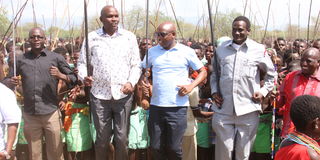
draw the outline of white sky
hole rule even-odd
[[[47,26],[51,25],[52,21],[53,13],[55,7],[57,20],[56,25],[62,27],[67,28],[68,24],[67,8],[69,3],[71,19],[71,23],[81,24],[83,17],[83,0],[33,0],[29,0],[20,22],[33,22],[33,18],[32,1],[33,1],[37,20],[38,23],[43,24],[43,18]],[[298,25],[298,19],[299,3],[300,5],[300,27],[307,27],[309,10],[310,0],[272,0],[268,29],[285,29],[286,25],[289,24],[289,3],[290,5],[291,23]],[[199,18],[204,14],[208,17],[207,0],[171,0],[174,6],[177,16],[184,19],[186,21],[196,24]],[[248,3],[246,11],[246,16],[256,17],[256,23],[264,27],[267,17],[267,13],[269,0],[247,0]],[[215,3],[219,1],[219,11],[224,13],[227,11],[235,10],[240,13],[243,13],[244,9],[245,0],[211,0]],[[93,16],[98,15],[102,7],[107,4],[112,4],[113,0],[89,0],[88,12],[89,16]],[[25,0],[0,0],[0,5],[6,8],[8,12],[8,18],[12,21],[12,2],[15,7],[15,13],[21,7]],[[139,6],[145,8],[146,0],[122,0],[124,3],[124,10],[129,11],[132,7]],[[162,4],[160,8],[166,15],[174,17],[170,5],[169,0],[162,0]],[[320,10],[320,0],[313,0],[311,14],[314,18],[317,16]],[[150,11],[155,9],[160,0],[149,0]],[[116,8],[120,11],[121,5],[121,0],[114,0]],[[215,13],[215,4],[212,7],[212,13]]]

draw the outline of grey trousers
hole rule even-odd
[[[216,160],[232,160],[232,152],[235,147],[235,160],[248,160],[252,146],[254,142],[259,122],[259,112],[258,111],[250,113],[240,116],[235,116],[225,115],[217,113],[214,114],[212,120],[212,126],[216,134],[215,157]]]
[[[132,95],[128,95],[128,96],[122,99],[118,100],[104,100],[98,99],[91,95],[90,99],[92,110],[93,119],[96,130],[96,134],[95,151],[96,160],[106,160],[107,156],[107,150],[113,134],[113,138],[115,149],[115,160],[128,160],[128,129],[130,112],[132,104]]]

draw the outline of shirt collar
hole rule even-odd
[[[320,70],[319,68],[316,75],[309,76],[311,77],[319,81],[320,81]],[[298,74],[301,75],[305,76],[302,74],[302,73],[301,69]]]
[[[179,49],[181,44],[180,43],[176,41],[176,45],[170,49],[166,51],[178,50]],[[158,45],[159,49],[163,50],[167,50],[165,49],[164,49],[159,43]]]
[[[104,27],[102,27],[98,29],[97,32],[98,35],[101,36],[114,37],[119,36],[124,34],[124,30],[120,28],[118,28],[118,30],[112,35],[111,36],[104,31],[103,28]]]
[[[240,48],[244,46],[248,48],[252,46],[253,44],[253,40],[252,40],[249,38],[248,37],[244,43],[242,43]],[[233,42],[233,40],[228,40],[230,41],[226,42],[226,46],[229,46],[233,48],[232,46]]]
[[[46,48],[45,48],[41,51],[39,56],[47,56],[48,55],[50,51]],[[30,51],[26,53],[28,56],[36,58],[35,57],[35,55],[31,52],[33,51]]]

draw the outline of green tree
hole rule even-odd
[[[7,17],[7,11],[5,10],[6,9],[1,7],[0,10],[0,23],[1,21],[0,26],[0,36],[3,37],[9,26],[10,22],[8,18]]]

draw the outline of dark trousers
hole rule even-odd
[[[150,114],[148,122],[148,128],[150,139],[150,144],[152,151],[152,155],[154,160],[182,160],[182,140],[185,130],[187,126],[187,107],[160,107],[151,105],[150,110]]]
[[[128,160],[128,127],[130,111],[132,104],[132,96],[130,95],[122,99],[118,100],[104,100],[98,99],[91,95],[90,100],[91,102],[92,112],[96,133],[95,152],[96,160],[103,160],[107,159],[107,150],[113,134],[113,138],[115,149],[115,160]]]

